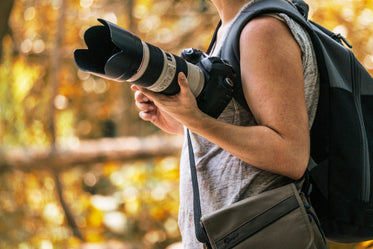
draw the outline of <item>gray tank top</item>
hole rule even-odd
[[[207,214],[245,198],[283,185],[289,183],[289,179],[283,176],[277,175],[257,168],[237,158],[206,139],[196,134],[191,133],[191,137],[194,151],[199,184],[202,215]],[[313,48],[308,35],[297,23],[284,14],[278,14],[277,16],[288,25],[302,52],[302,58],[304,78],[304,88],[310,127],[311,127],[316,112],[319,90],[317,64]],[[193,216],[193,192],[190,174],[187,143],[185,139],[181,155],[180,170],[180,192],[179,225],[182,237],[183,243],[185,249],[196,249],[203,248],[203,245],[196,240],[195,236]],[[228,105],[218,119],[236,125],[245,126],[256,125],[253,115],[241,106],[234,98]],[[212,55],[218,55],[221,49],[221,45],[224,41],[224,34],[216,46]],[[252,0],[247,4],[253,4]]]

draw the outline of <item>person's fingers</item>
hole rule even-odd
[[[155,118],[155,113],[153,112],[148,112],[143,111],[139,112],[139,114],[140,118],[144,120],[145,121],[153,121]]]
[[[141,103],[149,102],[150,100],[149,98],[144,95],[141,91],[137,90],[135,93],[135,100],[138,102],[143,102]]]
[[[135,101],[137,102],[135,103],[138,109],[142,110],[140,111],[150,112],[155,110],[155,108],[154,104],[150,103],[140,102]]]
[[[132,84],[130,88],[132,89],[130,90],[137,91],[140,89],[134,84]]]
[[[153,92],[145,88],[139,87],[139,91],[146,97],[150,100],[152,101],[156,99],[164,97],[164,95],[159,93]]]
[[[132,86],[131,84],[131,90],[135,91],[135,100],[141,102],[145,102],[152,101],[151,99],[146,96],[144,92],[145,92],[149,91],[146,89],[133,84]]]

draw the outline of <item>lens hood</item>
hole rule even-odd
[[[74,51],[74,56],[76,63],[81,70],[88,71],[101,77],[117,81],[124,81],[132,77],[137,71],[142,62],[143,54],[143,45],[141,40],[135,35],[122,28],[121,27],[103,19],[97,19],[104,25],[99,25],[91,27],[84,33],[84,39],[88,49],[78,49]]]

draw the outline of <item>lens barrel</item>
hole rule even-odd
[[[202,71],[196,66],[173,54],[166,52],[159,48],[143,41],[135,35],[124,29],[114,24],[102,19],[97,19],[104,25],[94,26],[88,29],[84,35],[84,39],[87,45],[88,49],[79,49],[74,51],[74,56],[76,63],[80,69],[116,81],[127,81],[143,87],[155,92],[160,92],[166,94],[176,94],[180,90],[177,78],[179,72],[183,72],[187,77],[192,91],[196,97],[200,94],[204,86],[204,76]]]

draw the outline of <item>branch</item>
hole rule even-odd
[[[67,222],[71,228],[73,233],[75,237],[79,238],[81,241],[85,241],[85,240],[80,230],[70,209],[68,204],[66,202],[63,193],[63,189],[62,184],[60,180],[60,174],[56,171],[53,172],[53,173],[56,184],[57,195],[61,205],[64,211]]]
[[[131,137],[117,138],[106,138],[89,141],[80,141],[78,145],[73,148],[67,149],[57,148],[52,154],[49,149],[41,150],[32,150],[20,149],[7,152],[0,152],[0,170],[8,168],[24,170],[26,171],[36,169],[50,169],[61,170],[80,165],[86,165],[116,161],[120,162],[139,159],[146,159],[156,157],[161,157],[178,154],[180,150],[182,142],[180,137],[176,136],[152,136],[144,138]]]

